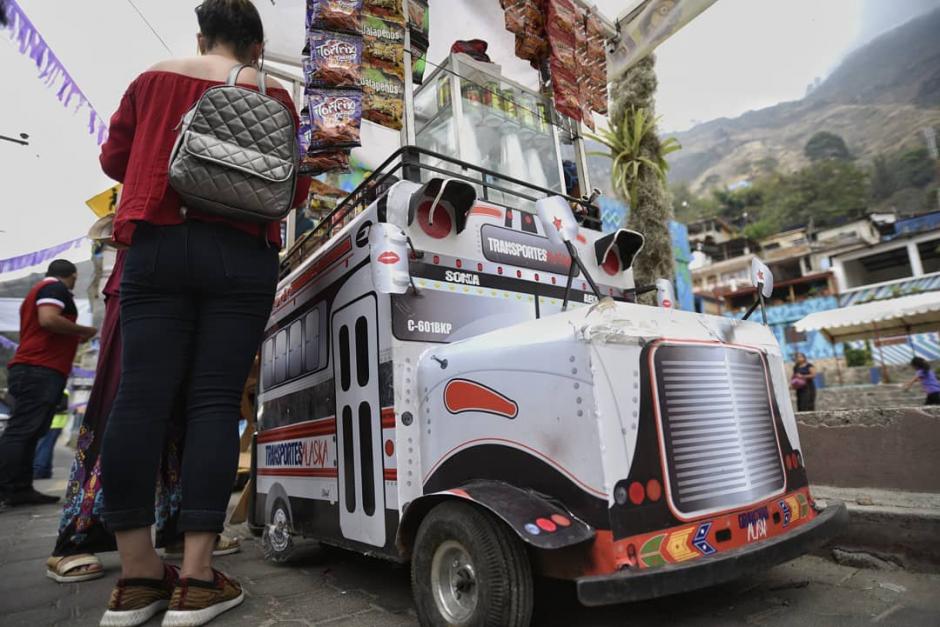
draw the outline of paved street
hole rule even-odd
[[[858,569],[835,564],[819,557],[807,556],[746,581],[643,603],[595,609],[579,607],[569,586],[542,584],[535,626],[675,625],[680,626],[720,625],[827,626],[871,624],[915,626],[940,625],[940,575]],[[245,536],[243,552],[219,559],[219,566],[244,584],[248,595],[247,603],[215,624],[244,626],[335,625],[354,627],[416,625],[407,569],[336,550],[321,550],[312,545],[302,547],[293,563],[281,566],[264,561],[252,537],[240,528],[231,531]],[[109,575],[105,579],[79,584],[59,585],[44,577],[44,561],[53,544],[59,511],[54,505],[8,511],[0,515],[0,563],[4,575],[0,583],[0,624],[6,626],[97,625],[118,568],[115,554],[102,556]],[[39,481],[38,488],[51,492],[64,489],[64,480]],[[64,476],[64,449],[57,450],[57,476]]]

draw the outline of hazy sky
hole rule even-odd
[[[680,130],[694,123],[802,97],[814,77],[823,77],[856,45],[932,7],[940,6],[940,0],[720,0],[658,50],[659,91],[656,104],[666,130]],[[96,143],[85,132],[83,119],[62,107],[37,78],[37,71],[3,32],[0,36],[0,64],[5,70],[4,98],[0,98],[0,135],[30,134],[30,147],[0,141],[0,258],[26,253],[82,236],[95,219],[83,201],[112,184],[99,170]],[[109,118],[128,83],[143,69],[169,55],[160,38],[175,56],[194,53],[195,20],[191,10],[197,0],[75,0],[69,1],[17,0],[100,113]],[[497,0],[432,0],[432,60],[445,52],[456,36],[489,38],[497,48],[513,40],[504,30],[486,32],[489,27],[502,24]],[[270,49],[300,50],[303,0],[257,0],[266,22]],[[594,0],[609,16],[633,4],[633,0]],[[506,64],[521,72],[527,71],[509,55]],[[135,5],[157,31],[158,38],[135,10]],[[454,18],[462,10],[464,19]]]

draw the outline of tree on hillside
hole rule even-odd
[[[635,170],[636,176],[635,186],[616,189],[626,199],[633,195],[626,227],[644,234],[647,244],[632,266],[637,285],[650,284],[657,278],[664,277],[672,279],[674,275],[674,263],[669,224],[672,218],[672,210],[667,200],[664,179],[666,167],[664,157],[669,148],[668,139],[665,151],[656,131],[654,112],[654,96],[657,86],[654,55],[649,55],[629,69],[613,82],[610,93],[612,98],[610,118],[614,126],[614,133],[632,142],[636,139],[636,131],[642,130],[637,123],[637,113],[641,111],[644,122],[653,121],[652,126],[642,133],[638,145],[638,153],[643,159]],[[612,150],[611,158],[616,160],[617,156]]]
[[[871,178],[871,195],[874,200],[879,201],[889,198],[897,189],[893,169],[887,158],[883,155],[879,155],[873,160]]]
[[[812,161],[831,159],[849,160],[851,156],[845,143],[842,137],[833,133],[825,131],[821,131],[812,136],[804,147],[804,155]]]
[[[816,225],[832,224],[842,218],[854,219],[864,216],[868,209],[869,187],[867,174],[849,161],[825,160],[769,182],[762,188],[765,202],[764,215],[774,220],[780,229],[807,224],[812,216]]]
[[[935,175],[935,162],[930,157],[926,148],[918,148],[903,152],[897,159],[895,166],[895,174],[898,188],[911,187],[923,187],[932,181]]]

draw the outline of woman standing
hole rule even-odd
[[[815,382],[816,370],[814,365],[808,361],[804,353],[797,351],[791,384],[796,391],[797,399],[797,411],[801,412],[808,411],[815,411],[816,387]]]
[[[244,222],[183,210],[179,196],[169,187],[167,166],[180,120],[208,88],[224,83],[235,66],[248,65],[239,76],[242,87],[254,88],[265,35],[257,8],[248,0],[207,0],[196,8],[200,57],[165,61],[139,76],[130,85],[112,119],[109,138],[102,148],[101,163],[106,174],[125,183],[114,225],[114,241],[129,246],[121,283],[122,357],[121,380],[103,442],[101,468],[104,498],[103,519],[116,538],[123,570],[101,625],[138,625],[169,606],[163,625],[202,625],[245,599],[240,586],[211,566],[213,546],[222,527],[237,467],[239,401],[272,304],[278,271],[279,225]],[[182,493],[177,528],[185,536],[182,570],[164,565],[152,545],[150,529],[154,522],[154,487],[175,398],[181,390],[185,398],[185,442],[181,470]],[[286,105],[298,121],[288,92],[269,79],[266,92]],[[304,201],[310,181],[299,181],[293,207]]]
[[[919,381],[926,396],[925,405],[940,405],[940,383],[931,368],[929,362],[920,357],[914,357],[910,363],[911,367],[915,369],[915,375],[905,386],[905,391],[909,391],[914,384]]]

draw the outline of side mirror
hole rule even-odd
[[[667,309],[674,309],[676,303],[674,289],[672,282],[666,279],[660,278],[655,281],[655,283],[657,294],[657,302],[658,306]]]
[[[405,232],[398,226],[386,223],[377,223],[370,226],[369,240],[372,275],[375,288],[378,292],[388,294],[404,294],[411,283],[408,262],[409,249]]]
[[[773,272],[759,259],[755,257],[752,259],[750,272],[752,284],[759,289],[764,298],[770,298],[773,292],[774,282]]]
[[[596,264],[610,275],[615,275],[631,268],[636,257],[643,248],[645,241],[644,235],[628,229],[620,229],[615,232],[604,236],[594,242]]]
[[[571,208],[567,201],[559,196],[550,196],[536,201],[536,212],[544,231],[549,238],[558,243],[570,242],[576,238],[578,233],[578,225]]]

